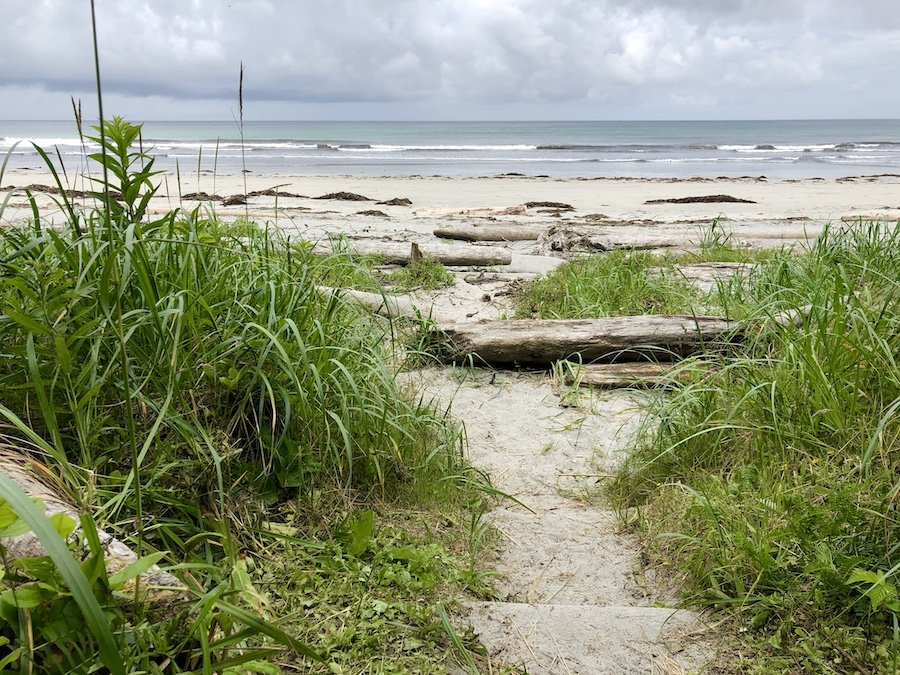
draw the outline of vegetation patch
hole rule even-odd
[[[105,666],[110,672],[277,672],[279,663],[313,664],[312,651],[295,637],[302,633],[335,672],[398,672],[353,641],[348,653],[339,634],[347,625],[321,618],[360,610],[389,568],[395,578],[388,587],[399,605],[421,589],[416,565],[442,581],[415,611],[393,615],[378,629],[379,640],[405,643],[405,654],[446,654],[449,634],[409,625],[435,625],[439,593],[469,584],[453,570],[465,568],[469,542],[462,533],[451,554],[443,542],[408,539],[400,529],[359,531],[345,524],[402,506],[462,519],[484,507],[477,496],[486,480],[462,461],[463,433],[446,415],[397,384],[390,366],[392,338],[368,313],[316,288],[350,272],[371,284],[371,274],[342,255],[320,260],[276,231],[244,221],[229,225],[193,212],[171,211],[154,220],[147,208],[155,189],[153,159],[135,148],[139,127],[115,118],[92,138],[103,150],[90,157],[104,170],[95,193],[99,209],[77,208],[60,189],[61,223],[43,223],[35,205],[32,223],[0,232],[0,377],[5,444],[42,461],[60,478],[57,487],[88,514],[81,524],[88,534],[100,525],[143,554],[141,565],[161,561],[183,578],[191,596],[173,614],[157,615],[150,606],[122,604],[117,592],[121,579],[105,569],[100,546],[68,553],[92,590],[82,597],[59,575],[58,558],[12,561],[0,588],[0,664],[26,672],[88,672]],[[16,492],[0,492],[13,512],[0,503],[0,537],[19,533]],[[95,596],[101,621],[85,630],[83,598]],[[287,575],[295,555],[312,568],[308,575]],[[322,591],[327,576],[342,576],[340,592]],[[259,588],[277,580],[277,603]],[[322,522],[338,505],[346,514],[334,522]],[[46,545],[59,535],[35,530]],[[431,662],[436,673],[449,656]]]
[[[693,302],[697,299],[685,283],[651,274],[652,268],[673,264],[660,256],[642,252],[614,251],[571,261],[548,275],[528,284],[516,298],[516,312],[518,316],[551,319],[574,319],[621,315],[662,314],[690,313]]]
[[[739,354],[716,356],[711,368],[674,393],[658,400],[639,441],[614,484],[612,494],[624,517],[642,529],[653,560],[686,573],[688,602],[734,614],[742,627],[742,670],[753,672],[896,672],[900,661],[900,605],[897,600],[900,538],[896,512],[900,450],[900,291],[895,273],[900,265],[900,238],[896,227],[860,225],[826,232],[807,252],[780,256],[756,269],[749,282],[733,289],[735,302],[745,308],[745,316],[761,320],[787,308],[807,313],[805,322],[763,330]]]
[[[418,289],[433,290],[446,287],[455,284],[455,276],[439,261],[427,255],[423,255],[413,260],[407,265],[385,275],[383,279],[384,283],[389,286],[391,290],[400,292]]]

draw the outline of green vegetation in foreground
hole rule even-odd
[[[900,467],[900,285],[900,236],[898,228],[863,224],[825,233],[806,253],[777,256],[755,272],[749,284],[733,288],[734,300],[747,308],[746,315],[761,321],[778,311],[812,305],[805,325],[766,329],[748,341],[742,353],[704,357],[713,367],[670,396],[658,400],[637,445],[613,485],[612,497],[624,514],[644,532],[652,558],[686,573],[688,602],[734,614],[743,630],[736,670],[764,673],[892,673],[900,670],[900,530],[897,513]]]
[[[0,583],[0,667],[25,672],[89,672],[105,667],[111,672],[278,672],[277,664],[316,669],[294,635],[317,647],[326,662],[316,672],[442,672],[453,648],[448,634],[437,631],[439,601],[454,587],[484,591],[463,527],[456,538],[415,535],[381,520],[374,514],[420,509],[418,530],[453,518],[465,523],[483,507],[475,496],[484,480],[462,461],[463,434],[443,415],[400,386],[388,365],[391,340],[369,314],[314,289],[352,263],[341,257],[322,262],[273,231],[172,211],[152,221],[146,208],[154,190],[152,158],[132,148],[140,128],[118,119],[105,123],[104,152],[91,156],[109,170],[109,185],[99,181],[97,197],[106,208],[86,209],[59,198],[65,222],[54,226],[35,219],[25,227],[0,231],[0,378],[5,444],[35,455],[61,477],[63,489],[94,518],[83,520],[89,554],[80,566],[109,630],[84,630],[84,611],[49,558],[12,561]],[[178,564],[196,599],[162,616],[151,607],[122,603],[118,579],[108,577],[90,535],[95,521],[153,560]],[[22,530],[11,491],[0,506],[0,537]],[[121,194],[120,201],[107,201],[108,190]],[[64,534],[70,525],[54,522]]]

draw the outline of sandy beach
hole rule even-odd
[[[486,177],[482,178],[259,175],[198,175],[181,173],[180,188],[175,174],[163,174],[154,209],[212,207],[221,217],[243,217],[275,221],[287,231],[312,240],[332,234],[371,237],[427,238],[441,220],[478,222],[490,217],[509,223],[589,225],[604,231],[615,228],[620,236],[639,236],[653,230],[656,234],[682,241],[695,234],[699,227],[716,219],[737,237],[755,243],[767,239],[801,239],[816,235],[824,224],[859,219],[900,220],[900,176],[892,175],[836,179],[770,180],[761,177],[706,179],[557,179],[517,176]],[[198,201],[185,197],[201,191],[222,197],[273,189],[303,196],[299,197],[250,196],[245,206],[223,206],[220,200]],[[54,185],[51,175],[35,170],[4,173],[2,191],[33,185]],[[505,209],[531,202],[556,202],[571,205],[572,209],[530,208],[524,213],[471,215],[447,213],[452,210]],[[5,223],[28,218],[31,213],[23,194],[12,196],[2,216]],[[667,200],[722,195],[753,203],[646,203],[652,200]],[[351,201],[314,198],[342,192],[363,196],[372,201]],[[69,189],[88,191],[90,184],[81,176],[69,182]],[[54,205],[48,195],[36,194],[39,204],[50,213]],[[409,199],[411,205],[399,206],[376,203],[399,198]],[[361,211],[377,210],[386,215],[356,215]]]

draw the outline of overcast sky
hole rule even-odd
[[[245,118],[250,119],[734,119],[771,118],[900,117],[900,7],[895,0],[96,0],[106,112],[136,119],[231,119],[237,107],[239,63],[245,63]],[[70,119],[70,96],[83,99],[86,114],[95,110],[89,0],[2,0],[3,17],[0,33],[0,119]]]

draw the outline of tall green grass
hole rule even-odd
[[[241,566],[246,555],[254,555],[272,520],[313,518],[361,502],[456,506],[482,478],[470,472],[462,458],[462,434],[454,423],[399,385],[389,364],[393,358],[389,329],[358,308],[315,288],[345,268],[366,275],[344,257],[323,261],[271,228],[222,223],[199,212],[170,211],[154,218],[148,206],[156,190],[152,158],[134,146],[140,127],[115,118],[95,138],[104,150],[90,158],[103,164],[108,179],[96,178],[98,207],[84,210],[60,196],[62,223],[46,222],[33,199],[32,222],[0,231],[0,383],[4,406],[27,426],[17,433],[22,445],[57,470],[71,498],[103,525],[128,540],[139,552],[166,550],[191,570],[195,587],[210,589],[186,609],[193,617],[181,641],[172,642],[171,626],[154,623],[145,631],[123,630],[124,614],[114,622],[130,667],[177,673],[202,663],[206,673],[219,661],[237,668],[254,653],[254,639],[284,636],[239,603],[254,609],[257,595]],[[47,669],[63,641],[28,657]],[[183,656],[160,666],[164,649]],[[46,440],[38,450],[29,438]]]
[[[895,672],[900,664],[900,604],[897,600],[900,543],[896,501],[900,490],[900,307],[900,235],[897,227],[861,224],[829,230],[805,252],[778,258],[756,270],[749,283],[733,290],[747,317],[765,326],[764,318],[787,309],[809,308],[804,324],[759,329],[741,353],[718,357],[712,369],[658,404],[613,487],[613,500],[643,528],[655,560],[674,565],[687,575],[689,601],[733,612],[749,627],[742,646],[750,655],[743,668],[760,672]]]
[[[699,233],[699,247],[694,251],[676,254],[662,254],[637,251],[617,250],[572,260],[551,273],[528,284],[514,297],[517,316],[551,319],[576,319],[653,314],[724,314],[738,317],[745,309],[740,299],[746,280],[746,274],[737,275],[733,280],[720,282],[712,292],[703,292],[680,275],[676,266],[712,262],[746,263],[748,267],[766,265],[790,255],[783,250],[745,249],[736,246],[729,235],[715,221]]]
[[[695,297],[688,285],[653,273],[653,267],[672,266],[662,257],[644,252],[611,251],[611,252],[571,261],[550,274],[531,283],[516,299],[516,311],[519,316],[534,316],[547,319],[575,319],[622,315],[690,313]]]

